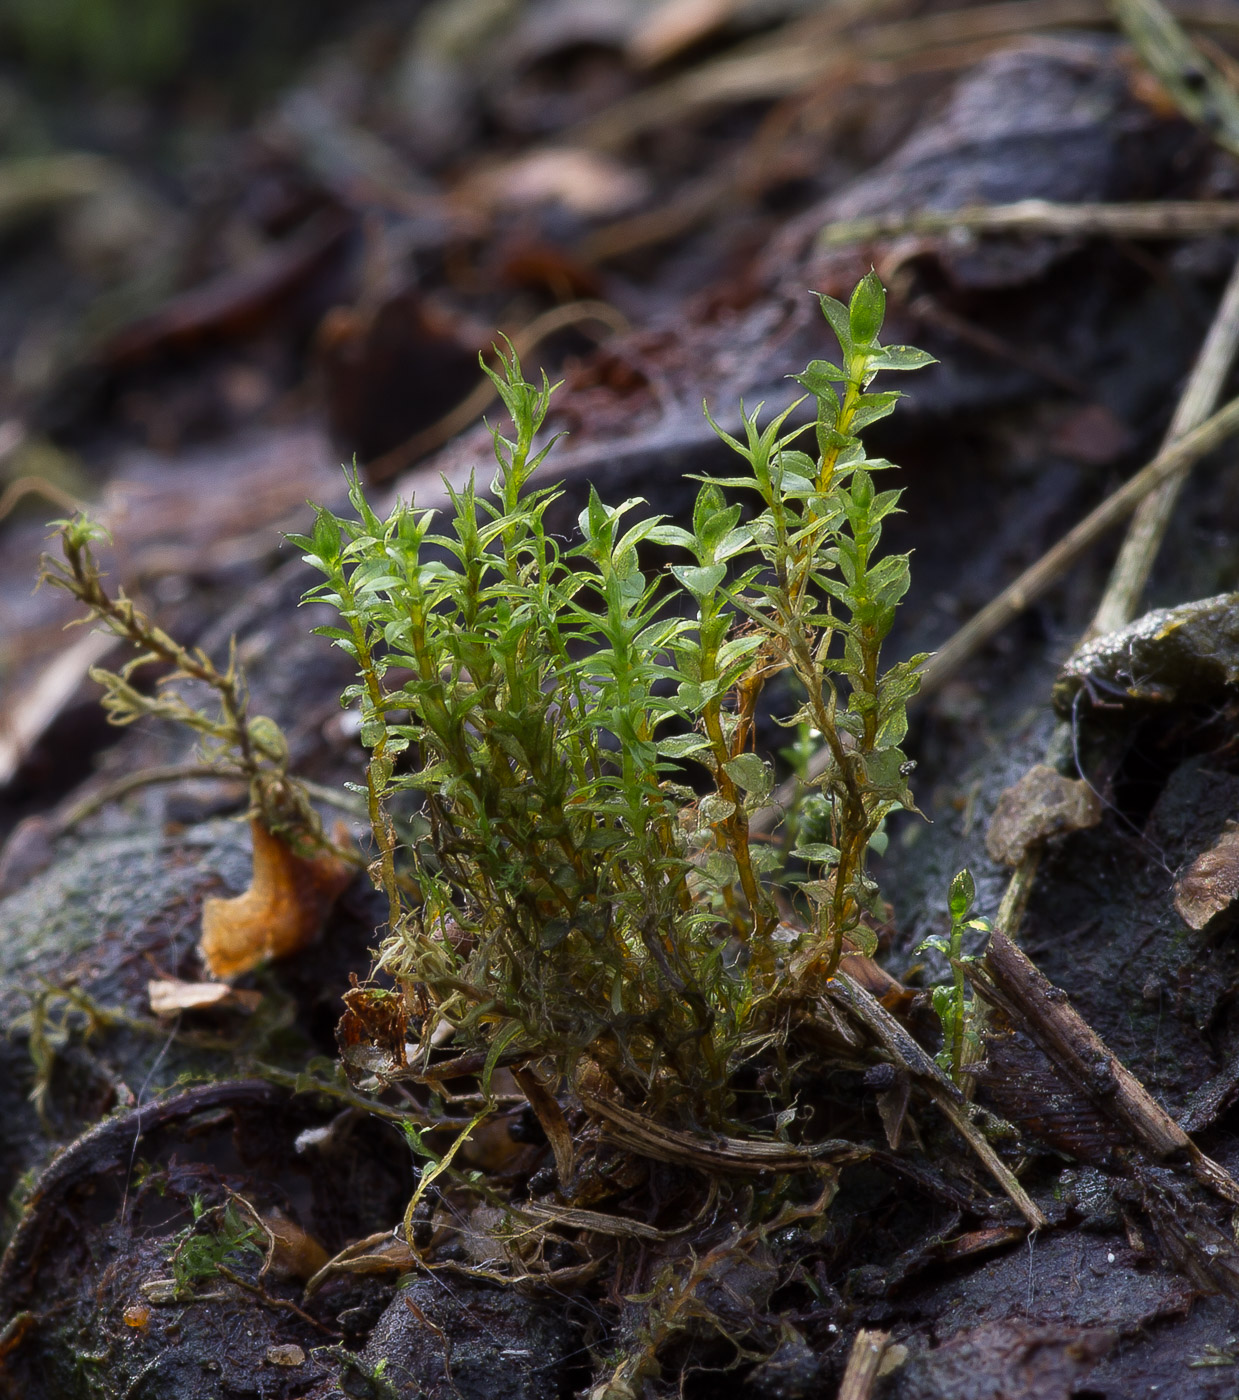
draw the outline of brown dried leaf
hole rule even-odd
[[[262,1274],[269,1272],[276,1279],[295,1279],[304,1283],[319,1273],[329,1261],[327,1251],[319,1241],[281,1211],[275,1209],[257,1217],[269,1238],[268,1258],[263,1267]]]
[[[489,209],[522,208],[554,203],[585,217],[615,217],[642,202],[650,192],[644,175],[608,155],[578,147],[544,147],[515,157],[472,176],[457,191],[459,199]]]
[[[355,986],[343,995],[346,1010],[336,1028],[336,1040],[346,1067],[366,1073],[391,1074],[407,1068],[406,1042],[408,1017],[404,997],[387,989]]]
[[[189,982],[178,979],[151,979],[148,983],[148,993],[151,1011],[157,1016],[169,1016],[185,1011],[211,1009],[239,1009],[252,1014],[262,1001],[262,994],[254,990],[237,989],[224,982]]]
[[[1174,906],[1182,919],[1192,930],[1202,930],[1218,916],[1231,907],[1239,893],[1239,827],[1232,826],[1223,832],[1212,847],[1200,855],[1176,882],[1174,888]]]

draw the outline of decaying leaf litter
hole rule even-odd
[[[393,464],[478,382],[474,356],[501,329],[560,328],[524,352],[569,378],[557,402],[565,534],[591,480],[609,501],[639,492],[673,516],[692,500],[681,473],[718,470],[715,441],[697,407],[785,400],[782,377],[822,350],[808,287],[844,294],[872,262],[889,286],[892,336],[937,355],[882,439],[908,486],[895,547],[915,546],[914,588],[891,648],[932,651],[1134,471],[1157,457],[1160,434],[1186,435],[1225,401],[1231,162],[1116,39],[1106,10],[1038,5],[750,14],[727,5],[676,32],[676,10],[517,8],[503,44],[453,68],[436,7],[402,23],[399,71],[376,56],[390,27],[323,51],[266,111],[261,137],[235,136],[232,183],[155,221],[180,268],[146,296],[98,257],[68,264],[114,278],[123,314],[94,342],[74,316],[97,288],[75,281],[32,342],[10,342],[8,479],[57,503],[5,521],[6,717],[43,681],[15,744],[6,820],[29,814],[6,846],[10,1113],[4,1160],[11,1185],[100,1116],[33,1192],[4,1267],[6,1364],[16,1393],[375,1393],[406,1387],[491,1394],[497,1367],[520,1395],[571,1393],[642,1348],[640,1287],[691,1238],[698,1263],[676,1296],[678,1331],[657,1356],[664,1383],[756,1394],[1226,1394],[1234,1361],[1229,1109],[1236,1091],[1226,834],[1234,809],[1230,683],[1213,647],[1103,645],[1077,659],[1058,734],[1048,706],[1055,670],[1117,587],[1131,595],[1105,634],[1154,604],[1174,608],[1233,587],[1226,449],[1200,466],[1174,514],[1148,591],[1121,581],[1107,593],[1104,545],[1082,561],[924,701],[911,744],[927,829],[904,817],[877,874],[894,905],[880,961],[915,993],[946,974],[912,950],[944,926],[951,875],[972,868],[980,906],[1069,997],[1082,1022],[1012,954],[976,969],[989,1029],[974,1065],[978,1099],[1021,1135],[987,1148],[1049,1224],[1034,1235],[948,1120],[971,1130],[939,1068],[925,999],[839,981],[820,1030],[825,1079],[809,1139],[864,1143],[868,1160],[843,1167],[835,1200],[735,1249],[709,1186],[765,1182],[728,1142],[705,1143],[566,1095],[567,1145],[534,1087],[496,1067],[500,1108],[454,1163],[496,1184],[499,1204],[454,1217],[452,1193],[392,1236],[413,1193],[413,1158],[394,1127],[412,1082],[377,1097],[373,1075],[403,1053],[403,1034],[377,1035],[373,999],[354,991],[341,1052],[360,1088],[334,1076],[333,1026],[383,909],[357,884],[317,946],[243,982],[264,993],[259,1009],[151,1015],[150,979],[196,981],[200,904],[248,885],[243,788],[225,775],[187,776],[201,761],[179,734],[133,731],[103,753],[82,651],[66,675],[54,595],[26,596],[45,515],[134,478],[112,568],[169,629],[224,662],[234,633],[256,705],[289,734],[291,768],[329,788],[355,776],[354,737],[333,703],[346,676],[293,607],[307,582],[276,541],[305,495],[331,499],[333,461],[353,447]],[[983,842],[998,795],[1037,762],[1088,777],[1103,818],[1024,858],[1009,896]],[[619,1178],[591,1199],[536,1189],[579,1132],[614,1137]],[[489,442],[473,435],[412,470],[399,487],[427,505],[487,457]],[[964,238],[915,216],[977,204],[1020,208],[1023,234]],[[75,218],[106,169],[66,166],[36,217]],[[514,1192],[547,1286],[509,1290]],[[1193,29],[1209,83],[1226,76],[1232,21],[1224,9]],[[275,1267],[275,1222],[284,1217],[338,1259],[326,1275],[308,1245]],[[79,246],[61,229],[62,244],[13,249],[34,287]],[[440,1115],[467,1124],[478,1081],[437,1078]],[[360,76],[377,72],[408,102],[402,120],[366,106]],[[818,244],[824,226],[889,219],[858,244]],[[1117,239],[1095,207],[1153,206]],[[189,1239],[215,1275],[176,1278]],[[617,1258],[629,1271],[629,1301],[606,1293]],[[1190,114],[1226,136],[1226,106]],[[181,535],[187,477],[198,534]],[[1184,886],[1209,916],[1183,915]]]

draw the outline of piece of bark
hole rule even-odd
[[[1101,821],[1102,805],[1097,795],[1085,781],[1068,779],[1048,764],[1036,764],[1000,795],[986,835],[986,851],[995,862],[1014,867],[1019,865],[1030,849],[1052,836],[1096,826]]]

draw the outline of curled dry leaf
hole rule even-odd
[[[239,1009],[248,1013],[256,1010],[262,999],[262,994],[255,990],[236,989],[224,982],[189,982],[177,979],[151,979],[148,983],[148,993],[151,1010],[156,1016],[166,1016],[185,1011],[209,1009]]]
[[[408,1066],[406,1047],[408,1014],[404,998],[386,989],[354,985],[343,997],[346,1009],[337,1027],[336,1037],[346,1071],[362,1075],[397,1074]]]
[[[253,850],[253,873],[250,888],[235,899],[208,899],[203,906],[201,948],[210,974],[221,979],[242,975],[267,959],[286,956],[301,949],[317,937],[331,907],[353,878],[353,867],[329,852],[308,859],[300,856],[254,818],[251,822]]]
[[[1099,797],[1084,781],[1068,779],[1047,764],[1036,764],[1000,796],[986,836],[987,851],[994,861],[1017,867],[1029,849],[1051,836],[1095,826],[1101,821],[1102,809]]]
[[[257,1217],[270,1240],[263,1273],[270,1271],[274,1278],[283,1280],[294,1279],[305,1282],[319,1273],[330,1260],[327,1252],[319,1241],[277,1208]]]

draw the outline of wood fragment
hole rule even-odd
[[[870,1400],[878,1374],[879,1367],[890,1340],[891,1333],[876,1329],[861,1329],[855,1337],[838,1394],[838,1400]]]
[[[772,1140],[742,1139],[720,1136],[711,1138],[675,1130],[620,1104],[596,1096],[578,1087],[578,1096],[587,1112],[601,1123],[607,1136],[638,1154],[711,1173],[750,1174],[764,1172],[788,1173],[820,1169],[832,1163],[864,1160],[870,1154],[869,1149],[845,1140],[829,1140],[801,1147]]]
[[[638,1239],[650,1243],[662,1243],[674,1237],[676,1233],[660,1230],[641,1221],[587,1209],[544,1205],[534,1202],[527,1202],[513,1208],[515,1214],[546,1222],[589,1231],[613,1237]]]

